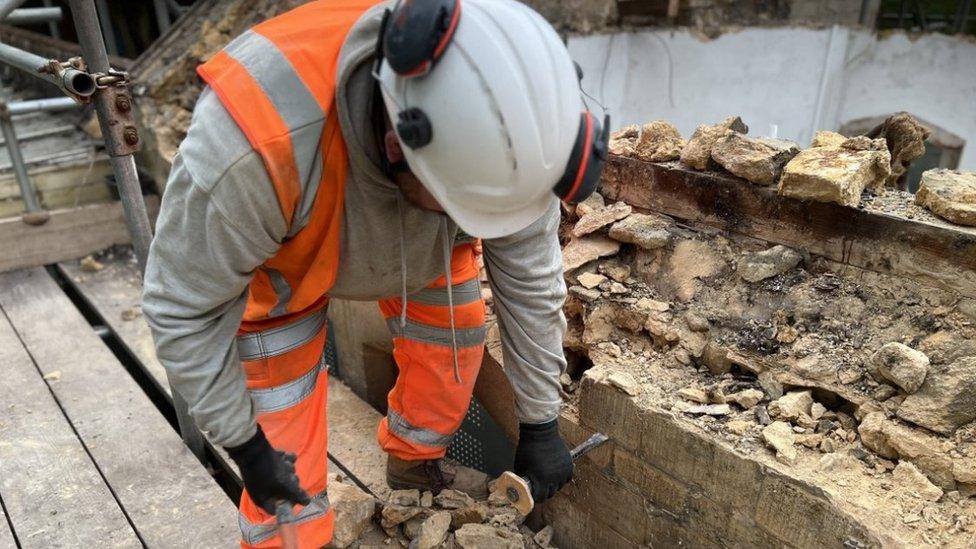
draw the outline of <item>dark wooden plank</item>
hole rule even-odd
[[[94,332],[45,270],[36,268],[0,275],[0,304],[38,367],[45,375],[59,370],[61,379],[51,388],[145,543],[153,547],[214,547],[232,545],[238,537],[236,509],[224,493],[184,446],[180,438]]]
[[[896,213],[846,207],[830,203],[806,202],[778,196],[773,188],[760,187],[726,174],[693,171],[677,163],[657,164],[614,156],[609,160],[602,182],[602,191],[610,200],[622,200],[638,208],[655,211],[752,237],[803,249],[829,259],[880,273],[911,277],[922,283],[955,291],[965,296],[976,297],[976,229],[949,224],[919,210],[915,220]]]
[[[3,381],[0,385],[0,483],[0,496],[24,547],[140,547],[141,543],[41,376],[7,318],[0,312],[0,366],[3,372]],[[13,536],[5,519],[0,515],[0,547],[14,546]]]
[[[39,226],[29,226],[17,218],[0,219],[0,267],[1,272],[55,263],[61,261],[81,257],[116,244],[122,244],[130,242],[120,202],[112,202],[63,210],[53,210],[49,222]],[[158,197],[150,196],[146,200],[150,218],[154,218],[159,206]]]

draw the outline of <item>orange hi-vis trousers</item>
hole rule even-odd
[[[404,460],[421,460],[441,458],[467,412],[483,354],[485,334],[485,309],[481,296],[475,245],[465,244],[455,247],[452,258],[452,284],[454,339],[451,332],[451,310],[448,304],[446,277],[439,278],[425,289],[407,297],[405,325],[400,323],[401,299],[382,300],[379,304],[394,337],[394,354],[399,370],[398,380],[389,395],[389,409],[378,430],[379,445],[386,451]],[[238,347],[258,421],[274,449],[297,454],[296,469],[301,486],[313,500],[308,506],[295,506],[301,548],[319,548],[331,542],[334,518],[327,497],[327,373],[323,358],[326,338],[326,311],[324,298],[319,308],[288,323],[238,334]],[[239,515],[243,548],[281,548],[275,519],[255,504],[245,491],[241,499]],[[453,345],[456,340],[459,381],[455,375]]]

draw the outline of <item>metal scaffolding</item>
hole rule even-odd
[[[140,147],[140,137],[135,124],[127,73],[112,69],[109,63],[105,38],[111,38],[111,28],[103,29],[100,24],[108,21],[107,12],[103,11],[101,20],[94,2],[105,5],[103,0],[69,0],[69,6],[82,51],[82,57],[66,61],[50,60],[4,44],[0,44],[0,62],[56,85],[68,98],[4,104],[0,113],[0,123],[27,209],[24,221],[44,223],[46,213],[42,211],[29,181],[10,118],[13,112],[31,110],[49,110],[69,107],[68,103],[94,105],[119,191],[126,221],[140,269],[144,273],[152,232],[136,169],[134,154]],[[170,383],[172,397],[183,441],[202,462],[205,458],[205,446],[203,437],[190,418],[186,402]],[[15,11],[26,0],[0,0],[0,22]]]

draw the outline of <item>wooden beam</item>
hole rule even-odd
[[[601,192],[610,200],[621,200],[641,209],[650,210],[755,238],[801,249],[832,260],[879,273],[912,278],[924,284],[951,290],[968,297],[976,297],[976,229],[954,225],[920,212],[914,220],[901,214],[846,207],[831,203],[805,202],[777,195],[774,188],[760,187],[726,174],[693,171],[677,163],[657,164],[612,155],[604,173]]]
[[[16,217],[0,220],[0,269],[3,272],[49,264],[81,257],[116,244],[127,244],[130,240],[120,202],[113,202],[62,210],[53,210],[49,222],[39,226],[29,226]],[[148,195],[146,202],[150,217],[154,219],[159,207],[158,197]]]
[[[146,546],[213,547],[232,545],[238,538],[237,514],[233,504],[182,443],[181,439],[42,267],[0,275],[0,304],[38,368],[45,375],[60,371],[60,381],[51,384],[52,391],[128,515]]]
[[[8,517],[0,516],[0,547],[16,547],[7,518],[19,534],[23,547],[141,547],[140,541],[51,393],[7,318],[0,311],[0,368],[3,372],[3,381],[0,385],[0,407],[3,411],[0,421],[0,495]]]

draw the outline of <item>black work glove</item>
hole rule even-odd
[[[262,430],[258,427],[256,434],[240,446],[226,448],[229,455],[238,465],[244,486],[253,501],[270,515],[275,515],[277,502],[283,501],[305,505],[311,502],[308,494],[301,488],[295,470],[296,455],[275,450],[267,440]]]
[[[574,467],[569,450],[559,433],[557,420],[542,424],[520,424],[520,436],[514,460],[514,472],[530,481],[533,499],[538,503],[551,497],[572,478]]]

